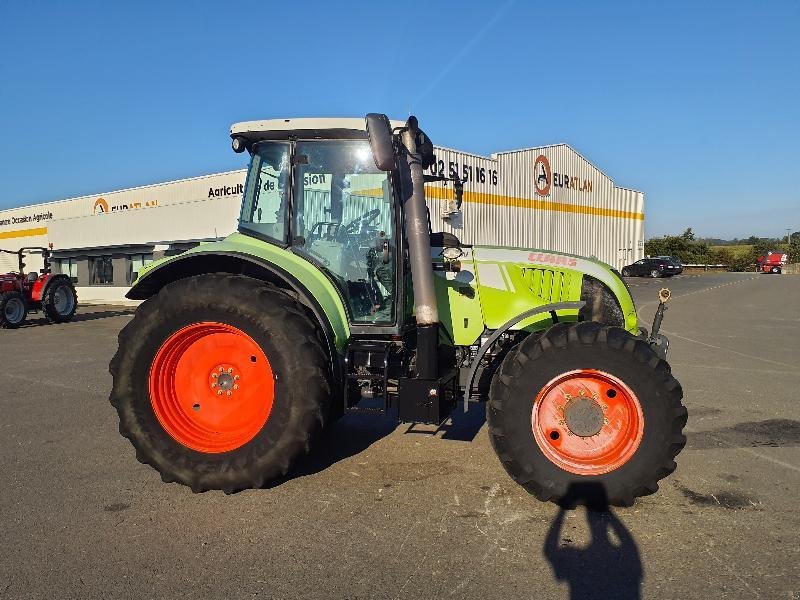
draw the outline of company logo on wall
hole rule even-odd
[[[106,213],[110,212],[108,203],[106,202],[104,198],[100,197],[95,201],[93,209],[93,214],[102,213]]]
[[[548,158],[543,155],[539,155],[534,164],[535,187],[537,195],[541,196],[545,196],[549,195],[552,186],[559,188],[565,188],[581,192],[586,192],[591,193],[593,186],[592,181],[565,174],[552,171]]]
[[[549,193],[552,181],[552,170],[548,159],[543,155],[539,155],[536,159],[534,165],[535,183],[536,193],[541,196],[547,196]]]
[[[93,208],[93,214],[99,214],[145,208],[158,207],[158,201],[154,200],[143,202],[136,202],[113,205],[109,205],[107,201],[102,197],[99,197],[95,202]]]

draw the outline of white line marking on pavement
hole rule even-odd
[[[671,336],[700,345],[715,349],[724,351],[735,354],[742,357],[768,363],[786,367],[793,369],[798,369],[797,365],[793,365],[789,363],[764,358],[754,355],[744,353],[731,349],[711,344],[683,336],[671,331],[663,330],[663,331]]]
[[[715,365],[692,363],[680,363],[670,362],[671,367],[689,367],[716,370],[743,371],[755,373],[773,374],[780,375],[787,375],[786,370],[764,369],[745,368],[737,367],[728,367]]]

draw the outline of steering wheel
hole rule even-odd
[[[353,220],[338,230],[337,234],[337,238],[341,238],[352,235],[359,231],[376,219],[380,215],[381,210],[377,208],[371,210],[367,213]]]

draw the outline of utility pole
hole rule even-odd
[[[791,244],[791,228],[786,228],[787,234],[787,242],[790,246]]]

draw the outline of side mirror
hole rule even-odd
[[[377,113],[370,113],[366,115],[366,125],[371,149],[376,166],[379,170],[386,171],[392,171],[397,168],[396,159],[390,122],[386,115]]]

